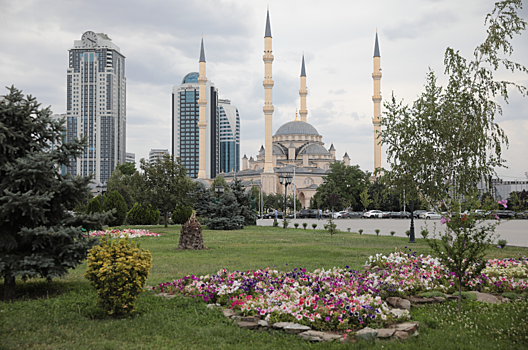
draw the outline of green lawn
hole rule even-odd
[[[123,319],[109,319],[95,304],[97,295],[82,276],[86,268],[84,263],[65,278],[48,283],[42,281],[18,282],[17,292],[20,297],[16,302],[0,302],[0,349],[26,348],[43,349],[296,349],[312,348],[323,349],[346,348],[397,349],[528,349],[528,334],[526,324],[528,317],[528,307],[526,302],[490,306],[465,302],[463,315],[452,312],[456,304],[450,303],[411,309],[413,320],[422,321],[420,335],[403,343],[379,342],[372,344],[339,344],[335,343],[313,344],[304,341],[295,336],[276,331],[261,332],[243,330],[230,323],[217,311],[207,309],[201,300],[177,298],[167,300],[153,296],[151,292],[143,293],[138,302],[138,311],[135,316]],[[332,237],[324,231],[309,229],[249,227],[240,231],[204,231],[204,242],[208,250],[200,251],[177,251],[180,226],[172,226],[167,229],[159,226],[144,228],[165,234],[161,237],[136,239],[142,247],[150,250],[154,260],[148,284],[153,285],[191,274],[198,275],[216,273],[219,269],[244,270],[276,266],[280,271],[301,267],[310,270],[348,265],[358,270],[371,254],[382,253],[386,254],[409,245],[406,239],[387,236],[359,235],[355,233],[340,232]],[[528,256],[528,249],[508,247],[502,250],[493,248],[489,253],[490,258],[516,257],[520,253]],[[411,248],[419,254],[429,254],[430,250],[421,238]]]

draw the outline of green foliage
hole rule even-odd
[[[394,231],[390,231],[391,236],[394,236],[396,232]]]
[[[408,238],[409,236],[410,238],[410,230],[406,230],[405,232]]]
[[[502,248],[506,247],[507,243],[507,240],[503,239],[499,239],[501,240],[498,240],[498,246],[500,246]]]
[[[347,228],[347,230],[350,234],[351,231],[351,228]]]
[[[101,197],[100,195],[91,199],[88,203],[85,210],[86,214],[95,213],[101,213],[102,211],[101,201]]]
[[[196,212],[197,217],[207,218],[211,217],[213,210],[213,205],[216,199],[213,195],[211,190],[207,188],[203,183],[197,182],[195,187],[191,194],[191,199],[194,203],[194,209]]]
[[[117,191],[111,191],[102,199],[103,203],[103,211],[113,211],[113,216],[114,218],[109,221],[107,225],[114,226],[119,226],[123,224],[126,218],[128,211],[128,209],[125,201],[121,194]],[[115,211],[112,210],[115,209]]]
[[[367,188],[370,174],[361,170],[358,165],[352,166],[347,166],[341,161],[337,161],[329,165],[331,172],[324,178],[323,183],[317,188],[316,199],[317,205],[324,209],[333,209],[330,200],[331,193],[337,195],[338,201],[334,207],[337,209],[352,207],[359,207],[360,199],[360,194]]]
[[[282,227],[287,228],[289,224],[289,219],[288,221],[285,215],[283,216]]]
[[[80,213],[74,217],[69,215],[66,210],[66,205],[75,206],[88,199],[90,177],[73,177],[69,175],[62,175],[59,170],[83,153],[86,145],[84,141],[75,139],[69,143],[64,143],[65,127],[65,120],[52,120],[50,108],[41,109],[36,99],[30,96],[25,97],[19,89],[11,87],[5,96],[0,97],[0,278],[4,278],[4,299],[11,299],[15,297],[16,277],[24,279],[36,277],[52,278],[62,276],[85,259],[88,250],[96,243],[95,239],[84,236],[80,226],[84,224],[99,224],[110,214],[100,214],[88,215]]]
[[[506,292],[502,294],[502,296],[507,298],[511,300],[515,300],[521,297],[520,296],[520,295],[516,293],[512,292]]]
[[[117,165],[114,171],[119,171],[124,175],[132,175],[137,171],[135,163],[131,163],[127,162],[126,163],[120,164]]]
[[[303,228],[306,229],[308,224],[306,223],[302,223]]]
[[[87,270],[84,276],[89,280],[91,285],[96,289],[98,297],[98,302],[106,311],[109,315],[120,316],[134,312],[136,307],[136,300],[143,291],[152,263],[152,256],[148,250],[140,249],[133,240],[130,242],[128,238],[116,240],[111,240],[107,237],[103,237],[100,244],[91,249],[88,255]]]
[[[294,223],[294,227],[297,228],[299,227],[299,223]]]
[[[429,232],[427,229],[422,229],[421,232],[422,237],[425,239],[427,239]]]
[[[251,192],[247,191],[243,188],[242,183],[240,179],[236,179],[229,186],[231,191],[234,195],[238,204],[240,211],[240,215],[244,216],[244,225],[256,225],[256,221],[257,217],[254,209],[253,208],[255,201],[251,197]]]
[[[278,223],[279,225],[278,221],[274,221],[273,224],[274,227],[278,227]]]
[[[429,292],[424,292],[420,294],[420,296],[428,298],[435,297],[441,297],[445,298],[446,297],[444,293],[437,291],[431,291]]]
[[[192,214],[192,208],[185,206],[177,206],[172,213],[172,218],[173,224],[177,224],[182,225],[186,222],[188,221]]]
[[[380,229],[375,229],[376,235],[379,235]]]
[[[461,292],[461,294],[462,298],[468,300],[473,301],[477,301],[477,295],[475,293],[469,292]]]
[[[242,229],[244,226],[244,216],[241,215],[241,209],[236,199],[235,194],[231,191],[225,191],[219,199],[218,202],[213,205],[213,211],[211,217],[207,223],[207,228],[215,230],[229,230]]]
[[[328,231],[331,235],[332,237],[337,231],[338,233],[337,224],[335,224],[334,220],[330,215],[330,217],[327,224],[324,224],[324,229]]]
[[[317,228],[317,224],[315,223],[313,223],[312,226],[314,230]]]
[[[213,182],[211,185],[211,191],[214,196],[217,197],[221,194],[217,193],[216,192],[216,187],[220,186],[224,187],[224,192],[228,192],[231,190],[225,179],[222,175],[218,175],[213,181]]]
[[[365,187],[361,193],[360,196],[360,202],[364,209],[367,209],[368,207],[372,202],[372,201],[370,198],[368,191],[368,187]]]
[[[358,231],[361,236],[364,231],[363,229],[359,229]]]
[[[136,202],[133,207],[129,212],[127,218],[127,223],[131,225],[153,225],[157,224],[160,217],[160,211],[154,208],[150,205],[144,206]]]
[[[164,156],[152,165],[144,159],[140,161],[143,172],[140,176],[141,181],[138,181],[138,188],[143,189],[136,195],[141,199],[137,201],[144,205],[152,204],[152,206],[158,208],[163,215],[165,227],[167,227],[168,213],[174,209],[178,205],[192,206],[194,198],[189,195],[194,191],[194,184],[189,177],[186,176],[186,169],[181,164],[180,158],[175,158],[169,155],[162,155]]]

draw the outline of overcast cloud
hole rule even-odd
[[[259,1],[204,1],[118,1],[0,0],[0,86],[13,85],[34,96],[45,106],[50,105],[55,113],[64,113],[66,109],[66,73],[68,62],[68,51],[84,32],[89,30],[108,34],[126,57],[127,97],[127,151],[135,153],[137,159],[147,156],[151,148],[171,148],[171,93],[173,85],[179,85],[184,75],[198,69],[200,38],[204,36],[208,78],[218,86],[220,97],[230,99],[239,110],[241,118],[241,153],[255,156],[264,140],[263,89],[263,42],[266,8],[269,2],[274,55],[273,72],[274,133],[284,122],[293,120],[299,105],[299,81],[301,57],[305,52],[308,91],[308,120],[322,135],[327,148],[333,142],[340,160],[347,150],[352,163],[373,171],[373,146],[372,59],[376,29],[379,36],[382,70],[382,95],[386,99],[394,92],[398,98],[410,103],[422,92],[427,69],[434,69],[443,84],[443,54],[449,45],[469,58],[485,37],[484,17],[493,9],[493,0],[383,1]],[[512,90],[510,104],[501,103],[504,115],[496,117],[509,136],[510,148],[505,153],[509,168],[497,172],[507,180],[523,178],[528,169],[528,100]],[[511,58],[528,66],[528,41],[525,33],[514,40],[515,55]],[[499,77],[519,83],[528,84],[527,74],[508,74],[501,72]],[[520,14],[526,20],[528,11],[524,8]]]

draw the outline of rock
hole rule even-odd
[[[417,305],[431,303],[436,302],[436,300],[432,298],[410,296],[408,299],[412,304],[416,304]]]
[[[231,309],[224,309],[223,312],[224,316],[227,317],[231,317],[235,315],[235,312]]]
[[[310,327],[298,324],[294,324],[290,325],[283,327],[284,331],[290,334],[297,334],[306,331],[310,330]]]
[[[361,339],[360,338],[368,341],[376,339],[378,335],[378,330],[373,329],[369,327],[365,327],[367,328],[362,329],[355,334],[355,338],[357,339]]]
[[[316,342],[321,342],[322,340],[322,333],[324,332],[318,332],[316,333],[321,333],[321,335],[317,335],[312,333],[310,333],[314,331],[308,331],[300,333],[299,332],[299,336],[304,339],[309,341]]]
[[[269,327],[269,323],[267,321],[263,320],[259,320],[258,323],[259,326],[262,327]]]
[[[203,242],[202,229],[200,224],[195,217],[195,213],[193,213],[189,220],[183,225],[181,229],[179,242],[178,249],[187,249],[200,250],[205,249]]]
[[[409,336],[407,332],[401,331],[397,331],[394,333],[394,337],[395,339],[404,340],[408,339]]]
[[[440,303],[445,301],[445,298],[443,297],[439,297],[435,296],[437,297],[432,297],[432,300],[433,298],[436,302]]]
[[[446,298],[449,299],[458,299],[458,295],[454,296],[456,295],[447,295],[446,293]]]
[[[394,335],[394,334],[396,330],[394,329],[378,329],[378,338],[389,338]]]
[[[371,270],[371,266],[370,265],[366,265],[362,267],[364,268],[362,269],[367,270]]]
[[[389,311],[397,318],[398,318],[409,315],[407,310],[397,309],[393,309]]]
[[[388,297],[386,300],[389,304],[396,308],[409,310],[411,306],[411,304],[409,300],[400,298],[398,297]]]
[[[397,307],[398,303],[400,302],[401,298],[397,297],[389,297],[386,299],[387,303],[388,303],[394,307]]]
[[[258,322],[260,320],[260,316],[242,316],[241,321],[248,322]]]
[[[418,323],[416,322],[405,322],[407,323],[395,324],[391,325],[390,327],[391,329],[395,329],[397,331],[403,331],[409,333],[414,333],[418,328]]]
[[[258,323],[254,322],[239,321],[237,324],[239,327],[249,329],[254,329],[258,327]]]
[[[499,299],[495,296],[487,293],[482,293],[473,291],[470,293],[475,293],[477,296],[477,301],[482,302],[491,303],[495,304],[499,303]]]
[[[331,341],[335,339],[342,338],[342,336],[336,334],[324,332],[323,336],[322,337],[323,341]]]
[[[274,329],[275,328],[280,329],[290,325],[291,325],[295,324],[291,322],[280,322],[276,323],[272,325]]]

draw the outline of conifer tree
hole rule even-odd
[[[90,177],[73,177],[69,175],[62,175],[60,171],[63,165],[68,166],[70,157],[75,158],[84,151],[85,142],[77,140],[64,144],[64,120],[52,120],[50,108],[41,109],[36,99],[31,96],[25,97],[19,89],[11,87],[8,94],[0,99],[0,275],[4,280],[4,299],[15,298],[16,277],[28,278],[37,277],[51,278],[65,275],[69,269],[73,268],[86,258],[87,252],[97,241],[93,238],[85,237],[81,229],[81,225],[89,226],[99,224],[111,214],[99,214],[70,216],[65,209],[65,203],[78,203],[88,198]]]
[[[213,210],[212,217],[208,220],[207,225],[208,229],[221,230],[227,230],[242,229],[244,226],[244,216],[241,215],[241,209],[232,191],[225,191],[220,197],[217,203],[213,204]]]
[[[229,185],[236,199],[240,209],[240,213],[244,218],[244,225],[256,225],[256,214],[252,207],[254,200],[251,199],[251,192],[249,191],[246,192],[242,185],[241,179],[235,179],[235,181]]]
[[[128,211],[127,205],[123,197],[119,192],[114,190],[109,193],[104,197],[103,202],[103,212],[113,212],[113,219],[108,222],[109,226],[118,226],[123,224],[126,218]]]

